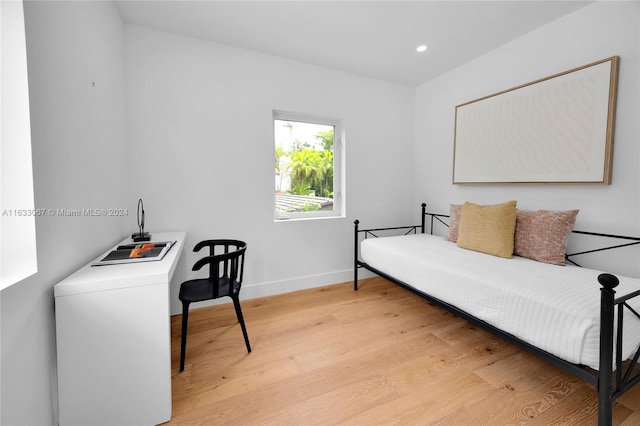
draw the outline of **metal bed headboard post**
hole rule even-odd
[[[601,289],[600,336],[599,373],[597,388],[598,390],[598,425],[610,425],[612,420],[612,412],[614,399],[612,393],[613,389],[613,374],[612,370],[613,356],[613,346],[614,302],[615,292],[613,289],[619,284],[619,280],[614,276],[610,274],[599,274],[598,280],[602,287]],[[621,366],[617,366],[619,370]]]
[[[358,239],[359,231],[359,220],[355,220],[354,223],[354,281],[354,291],[358,289],[358,269],[361,267],[358,260],[359,256],[359,243]]]

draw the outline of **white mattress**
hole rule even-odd
[[[421,291],[459,308],[474,316],[535,346],[572,363],[585,365],[597,370],[599,362],[600,285],[596,278],[602,271],[572,266],[556,266],[515,256],[511,260],[463,249],[439,236],[419,234],[395,237],[369,238],[361,242],[361,258],[367,264],[402,281]],[[627,311],[623,331],[623,359],[632,356],[640,343],[640,321]],[[640,279],[618,276],[621,284],[615,289],[618,296],[640,289]],[[636,297],[630,305],[640,312],[640,297]]]

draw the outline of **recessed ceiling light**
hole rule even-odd
[[[426,51],[427,49],[427,45],[422,44],[424,45],[419,45],[416,49],[416,51],[421,53]]]

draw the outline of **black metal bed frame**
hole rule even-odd
[[[371,237],[378,238],[380,232],[391,231],[405,231],[404,235],[426,232],[426,217],[430,216],[430,229],[428,233],[433,234],[434,222],[438,222],[447,227],[449,226],[445,220],[449,215],[426,212],[426,203],[422,204],[421,224],[404,226],[369,229],[359,229],[359,220],[354,220],[354,290],[358,291],[358,269],[364,268],[414,293],[472,323],[539,357],[557,367],[594,386],[598,392],[598,426],[607,426],[612,424],[613,404],[622,394],[640,382],[640,366],[638,362],[640,357],[640,346],[632,359],[623,363],[622,356],[622,344],[623,316],[626,308],[633,315],[640,318],[640,314],[627,303],[630,299],[640,296],[640,289],[629,294],[616,298],[615,288],[619,283],[618,277],[604,272],[597,277],[601,287],[601,310],[600,314],[601,326],[599,363],[601,371],[596,371],[585,366],[571,363],[536,347],[450,304],[421,291],[408,284],[393,277],[360,260],[359,255],[360,234],[363,234],[365,239]],[[572,233],[608,238],[631,241],[627,243],[608,246],[597,249],[573,253],[565,255],[566,261],[580,267],[572,258],[576,256],[640,244],[640,238],[573,230]],[[614,353],[618,368],[612,368]],[[614,326],[616,308],[618,312],[616,326]],[[617,332],[614,347],[614,331],[617,326]],[[603,371],[602,366],[608,366]]]

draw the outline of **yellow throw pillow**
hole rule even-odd
[[[502,204],[485,206],[467,202],[462,206],[459,223],[457,245],[463,248],[506,258],[512,258],[514,250],[514,238],[516,222],[516,201],[510,201]]]

